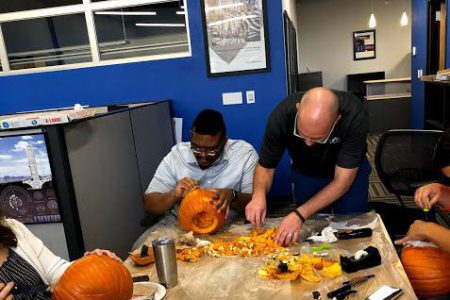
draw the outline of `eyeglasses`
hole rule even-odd
[[[302,139],[311,141],[315,143],[322,144],[326,144],[328,141],[338,121],[338,119],[335,121],[330,131],[327,136],[323,139],[317,140],[319,139],[311,139],[300,134],[298,131],[297,127],[298,113],[296,113],[295,118],[294,124],[293,135]]]
[[[219,154],[222,148],[223,144],[223,142],[221,142],[221,144],[219,146],[210,148],[204,147],[200,147],[194,144],[194,146],[191,141],[191,149],[193,153],[199,155],[203,153],[205,153],[206,156],[210,156],[211,157],[215,156]]]

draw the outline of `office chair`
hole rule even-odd
[[[396,196],[403,207],[407,207],[406,206],[401,196],[413,196],[416,189],[429,183],[441,181],[442,177],[440,170],[435,165],[434,160],[436,149],[439,139],[442,135],[442,131],[432,130],[389,130],[381,136],[375,152],[375,165],[379,178],[388,191]]]

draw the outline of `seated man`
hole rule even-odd
[[[402,244],[411,240],[425,240],[433,243],[446,252],[450,253],[450,230],[440,225],[430,222],[425,222],[418,220],[411,225],[406,237],[400,240],[396,241],[396,244]],[[418,189],[415,194],[415,201],[417,205],[423,209],[430,209],[433,205],[438,204],[445,210],[450,211],[450,187],[443,184],[433,183]],[[440,167],[447,180],[450,179],[450,130],[448,130],[441,139],[437,149],[437,163]]]
[[[258,156],[254,148],[245,141],[228,139],[226,133],[226,127],[222,116],[219,112],[207,109],[200,112],[194,121],[191,130],[191,141],[179,143],[173,147],[171,151],[160,164],[146,191],[144,198],[144,204],[146,212],[152,214],[163,214],[168,212],[172,209],[176,214],[179,203],[188,192],[198,188],[215,190],[216,206],[219,211],[226,210],[228,216],[230,207],[239,212],[244,212],[245,207],[251,198],[254,169],[258,160]]]

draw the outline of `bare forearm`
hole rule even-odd
[[[345,194],[348,190],[351,184],[339,182],[337,180],[333,180],[326,186],[316,194],[309,200],[297,209],[302,213],[305,218],[307,218],[315,213],[320,210],[328,206],[335,201]]]
[[[144,203],[145,211],[150,214],[163,214],[169,211],[174,205],[178,200],[175,196],[173,192],[167,193],[150,193],[144,195]]]
[[[253,189],[254,195],[260,196],[264,196],[267,194],[271,187],[275,170],[273,169],[268,169],[263,167],[258,164],[255,169],[255,173],[253,183]]]
[[[427,223],[427,228],[425,232],[426,240],[431,242],[436,245],[441,249],[446,252],[450,254],[450,230],[440,225],[433,223]]]

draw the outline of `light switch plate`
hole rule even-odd
[[[412,49],[412,55],[415,56],[416,54],[416,46],[413,46]]]
[[[241,104],[243,103],[243,99],[242,92],[234,92],[232,93],[223,93],[222,95],[223,105],[230,105]]]
[[[423,75],[423,69],[418,69],[417,74],[418,78],[420,79]]]
[[[248,90],[250,91],[246,91],[246,98],[247,104],[254,104],[255,102],[255,91],[253,90]]]

